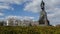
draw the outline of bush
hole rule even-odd
[[[43,27],[39,26],[30,26],[26,27],[22,26],[13,26],[15,27],[11,26],[0,26],[0,34],[60,34],[60,27],[47,26]]]

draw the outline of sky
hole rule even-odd
[[[37,20],[38,22],[39,18],[39,17],[41,9],[40,8],[41,0],[0,0],[0,20],[3,20],[7,18],[14,17],[20,19],[28,19]],[[55,25],[60,24],[60,0],[43,0],[45,3],[45,10],[47,13],[48,20],[50,21],[50,24]]]

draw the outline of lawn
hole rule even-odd
[[[60,34],[60,27],[48,26],[27,26],[29,27],[21,26],[0,26],[0,34]]]

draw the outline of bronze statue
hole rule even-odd
[[[42,0],[41,5],[40,4],[41,8],[42,11],[40,13],[39,25],[49,25],[49,20],[47,18],[47,13],[45,11],[45,3],[42,1],[44,0]]]

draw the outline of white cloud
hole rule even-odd
[[[9,9],[13,10],[12,7],[3,5],[0,5],[0,10],[6,9],[11,10]]]
[[[0,18],[0,21],[3,21],[4,19],[5,18]]]
[[[36,12],[40,11],[40,1],[42,0],[32,0],[32,2],[28,3],[26,3],[26,5],[24,9],[25,10],[29,11]]]
[[[0,0],[0,2],[8,3],[13,4],[20,4],[25,1],[23,0]]]
[[[10,7],[9,4],[4,3],[0,3],[0,12],[3,12],[4,9],[10,10],[14,10],[14,8]],[[0,13],[0,16],[4,16],[4,13]]]
[[[5,14],[1,13],[0,12],[0,16],[3,16]]]
[[[32,1],[30,0],[0,0],[0,2],[4,3],[15,4],[21,4],[27,1]]]
[[[54,25],[60,24],[60,20],[59,22],[60,18],[60,0],[44,0],[45,4],[45,8],[47,13],[49,14],[47,15],[49,20],[50,20],[50,23]],[[41,0],[32,0],[32,2],[28,3],[25,4],[25,8],[23,9],[26,11],[30,11],[34,13],[36,13],[40,11],[41,11],[40,6]]]
[[[14,10],[14,8],[9,5],[11,4],[15,4],[19,5],[29,0],[0,0],[0,10],[4,9],[11,10],[9,9]]]
[[[10,4],[15,4],[19,5],[29,0],[0,0],[0,11],[4,10],[5,9],[10,10],[14,10],[14,8],[10,6],[12,5]],[[1,13],[0,15],[2,15]]]
[[[0,10],[4,10],[5,9],[10,10],[11,9],[12,11],[12,7],[7,3],[0,3]]]

